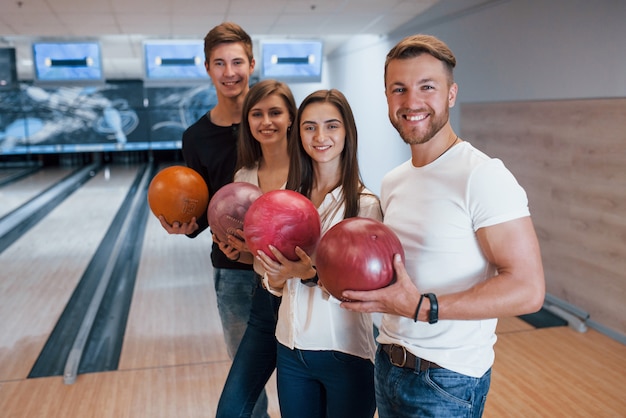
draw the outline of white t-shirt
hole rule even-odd
[[[496,274],[494,266],[490,265],[481,250],[476,235],[478,229],[530,215],[526,193],[500,160],[490,158],[467,142],[462,142],[425,167],[414,167],[409,160],[384,176],[381,188],[381,201],[385,223],[397,234],[404,248],[408,273],[422,294],[430,292],[441,295],[465,290]],[[393,315],[383,315],[378,342],[401,344],[414,354],[449,369],[469,376],[480,377],[492,366],[494,359],[495,330],[497,319],[477,320],[441,320],[435,325]]]
[[[287,280],[283,290],[276,332],[277,341],[291,349],[296,348],[304,350],[333,350],[372,360],[373,362],[375,351],[372,318],[370,314],[351,312],[340,307],[338,302],[317,286],[309,287],[302,284],[297,277]],[[322,234],[344,218],[344,208],[339,204],[342,190],[340,186],[327,195],[318,209],[322,223]],[[364,190],[361,196],[359,216],[382,220],[379,199],[368,190]]]

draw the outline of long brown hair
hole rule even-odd
[[[252,134],[248,119],[248,114],[253,107],[262,100],[273,95],[277,95],[283,99],[290,116],[290,121],[295,121],[297,108],[293,95],[287,84],[276,80],[269,79],[258,82],[251,87],[244,100],[242,107],[242,118],[238,138],[236,171],[243,167],[251,168],[262,158],[262,151],[259,143]],[[288,148],[291,141],[291,135],[287,135]]]
[[[345,213],[344,218],[355,217],[359,212],[359,197],[364,188],[359,169],[357,155],[357,129],[352,110],[345,96],[339,90],[332,89],[328,90],[319,90],[312,93],[303,100],[298,110],[296,121],[293,125],[291,136],[293,137],[289,144],[290,160],[290,168],[286,188],[298,191],[310,199],[312,190],[314,177],[312,159],[305,151],[300,138],[300,127],[302,111],[309,105],[313,103],[328,103],[336,107],[340,113],[345,127],[346,135],[344,148],[341,154],[341,179],[338,185],[343,187],[343,202],[345,206]]]

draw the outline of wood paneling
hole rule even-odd
[[[547,292],[588,312],[593,320],[624,335],[626,329],[626,99],[593,99],[588,100],[538,101],[494,103],[470,103],[461,105],[461,136],[489,155],[502,159],[528,193],[531,213],[539,236],[546,275]]]

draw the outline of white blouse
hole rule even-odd
[[[373,362],[375,351],[375,342],[373,334],[373,324],[371,314],[353,312],[341,308],[337,300],[331,297],[320,286],[309,287],[301,283],[300,278],[288,279],[281,293],[271,288],[272,293],[282,296],[276,332],[278,342],[292,349],[296,348],[304,350],[333,350],[372,360]],[[342,189],[341,186],[327,195],[318,209],[322,223],[322,234],[343,219],[345,210],[340,201]],[[359,216],[382,220],[382,212],[378,198],[368,190],[364,190],[360,200]]]

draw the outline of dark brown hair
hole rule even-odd
[[[243,46],[249,61],[251,63],[253,59],[253,47],[252,40],[248,33],[235,23],[231,22],[225,22],[212,28],[204,38],[204,48],[205,60],[207,64],[210,64],[210,55],[213,49],[219,45],[226,43],[241,43]]]
[[[313,103],[330,103],[338,109],[342,118],[346,133],[345,144],[341,156],[341,177],[340,184],[343,188],[343,197],[345,208],[344,218],[357,216],[359,211],[359,197],[364,188],[359,169],[357,155],[357,147],[358,143],[356,123],[350,106],[343,93],[335,89],[329,90],[319,90],[312,93],[303,100],[298,110],[298,115],[292,130],[292,139],[289,146],[290,154],[290,169],[286,188],[298,191],[310,199],[314,180],[313,165],[312,159],[305,151],[300,138],[300,127],[302,111],[309,105]]]
[[[248,114],[253,107],[262,100],[273,95],[277,95],[282,98],[289,113],[292,126],[296,118],[297,107],[292,93],[288,85],[282,82],[270,79],[258,82],[251,87],[244,100],[242,107],[242,120],[239,129],[237,164],[236,170],[243,167],[251,167],[262,158],[262,151],[259,143],[252,134],[248,120]],[[288,145],[291,140],[291,137],[288,133],[287,137]]]

